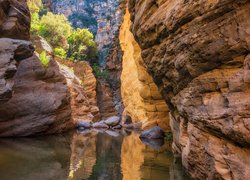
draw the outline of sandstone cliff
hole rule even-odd
[[[5,37],[17,39],[20,39],[29,40],[30,16],[28,8],[25,0],[7,0],[3,1],[0,1],[0,38]]]
[[[66,78],[67,82],[70,92],[71,96],[71,100],[72,116],[74,120],[74,122],[85,121],[85,120],[90,121],[96,121],[100,119],[100,114],[99,109],[97,106],[97,96],[96,91],[97,85],[97,81],[93,73],[93,71],[91,67],[88,62],[75,62],[75,63],[71,61],[63,60],[56,58],[56,61],[60,64],[60,68],[62,73]]]
[[[136,123],[141,122],[143,129],[149,128],[157,125],[161,126],[164,130],[170,130],[169,126],[168,109],[166,104],[159,92],[158,88],[153,81],[153,79],[147,72],[141,57],[141,50],[139,46],[135,40],[133,35],[130,31],[130,15],[127,9],[124,17],[124,21],[121,27],[120,32],[120,37],[119,37],[122,50],[123,50],[123,66],[121,78],[121,90],[124,106],[124,110],[123,115],[124,117],[128,116],[131,117],[133,122]]]
[[[77,121],[92,120],[98,117],[99,110],[96,106],[96,92],[95,94],[96,81],[90,66],[86,64],[82,70],[89,80],[83,82],[74,74],[70,68],[62,66],[54,60],[52,50],[45,40],[39,38],[34,40],[38,53],[45,52],[49,55],[49,62],[45,65],[41,63],[37,53],[34,53],[34,48],[31,42],[18,39],[29,39],[29,12],[24,1],[18,1],[12,0],[10,1],[4,1],[0,5],[1,9],[5,14],[0,17],[0,29],[3,30],[7,27],[12,27],[6,32],[1,30],[0,47],[0,137],[15,136],[21,136],[38,135],[58,133],[74,128]],[[1,37],[10,37],[16,39],[3,38]],[[26,17],[27,22],[22,18]]]
[[[19,60],[18,65],[16,65],[16,73],[12,72],[11,76],[5,76],[8,83],[11,81],[11,86],[7,85],[9,94],[7,100],[1,101],[0,106],[0,136],[25,136],[37,134],[45,134],[58,133],[74,127],[71,118],[70,97],[64,76],[59,72],[59,68],[56,62],[51,61],[47,69],[44,69],[39,59],[36,55],[32,55],[33,50],[29,58],[26,57]],[[17,42],[10,39],[1,38],[1,63],[9,52],[6,52],[6,47],[10,48]],[[14,57],[14,61],[18,60],[14,55],[15,49],[10,52],[9,58],[10,60]],[[27,50],[22,52],[22,56],[26,55]],[[6,42],[13,43],[8,45]]]
[[[133,33],[142,50],[143,61],[166,101],[171,111],[171,125],[174,136],[173,149],[182,155],[182,162],[193,178],[202,179],[248,179],[250,175],[250,115],[250,108],[249,104],[250,98],[250,71],[249,67],[250,55],[250,1],[242,0],[237,1],[229,0],[205,1],[201,0],[195,1],[175,1],[165,0],[157,1],[129,0],[129,9],[133,23],[131,27]]]

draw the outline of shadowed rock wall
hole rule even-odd
[[[171,112],[171,125],[174,136],[173,149],[182,155],[182,162],[193,178],[202,179],[246,179],[250,176],[249,172],[250,162],[250,115],[250,80],[249,62],[250,58],[250,1],[246,0],[235,1],[231,0],[219,0],[213,1],[197,0],[182,0],[178,1],[166,0],[155,1],[151,0],[129,0],[129,9],[133,23],[131,27],[133,33],[142,50],[143,61],[166,101]]]

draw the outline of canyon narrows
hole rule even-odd
[[[142,57],[144,62],[166,101],[170,110],[171,126],[174,138],[173,147],[174,151],[181,154],[183,164],[193,178],[198,179],[248,179],[250,175],[250,115],[250,88],[249,79],[250,25],[250,2],[244,0],[236,1],[228,0],[206,1],[202,0],[194,1],[177,1],[163,0],[159,1],[143,0],[129,0],[129,9],[133,23],[131,29],[142,50]]]
[[[2,0],[0,4],[0,137],[41,136],[36,139],[0,140],[0,151],[11,159],[9,151],[16,155],[16,147],[22,147],[20,157],[37,165],[26,156],[33,150],[27,150],[26,146],[37,147],[42,153],[41,157],[50,161],[42,160],[38,152],[34,153],[36,159],[52,167],[45,178],[72,179],[89,179],[106,178],[135,180],[140,179],[188,179],[182,169],[183,167],[192,179],[232,179],[247,180],[250,176],[250,10],[250,0],[244,0],[76,0],[72,1],[62,0]],[[58,135],[42,139],[44,135],[60,134],[74,129],[78,129],[66,135]],[[31,179],[40,175],[35,173],[24,177]],[[52,28],[47,31],[44,22]],[[53,24],[61,23],[59,29]],[[177,163],[180,157],[182,166]],[[1,171],[6,179],[5,170]],[[36,166],[39,173],[41,167]],[[8,162],[4,158],[2,162]]]

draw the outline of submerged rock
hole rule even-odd
[[[163,130],[158,126],[152,128],[147,130],[146,130],[141,133],[140,138],[153,139],[159,139],[164,138],[165,135]]]
[[[109,126],[115,126],[119,124],[120,122],[120,117],[117,116],[113,116],[109,118],[104,121],[106,125],[107,124]]]

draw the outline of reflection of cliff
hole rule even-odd
[[[88,179],[92,173],[92,169],[93,167],[96,163],[96,133],[92,132],[93,133],[85,134],[74,134],[73,139],[71,143],[71,148],[72,152],[71,157],[71,163],[70,168],[69,179]]]
[[[120,41],[123,52],[124,50],[123,61],[123,68],[121,78],[121,86],[122,96],[124,104],[124,115],[131,116],[134,122],[143,122],[143,128],[147,128],[158,124],[166,130],[169,130],[168,117],[168,109],[165,102],[159,92],[158,89],[154,83],[152,78],[147,72],[142,60],[141,56],[141,52],[140,48],[134,39],[133,35],[130,31],[130,15],[127,9],[124,17],[124,21],[121,27],[120,32]]]
[[[185,175],[182,170],[180,163],[176,163],[171,150],[170,143],[165,143],[162,147],[155,150],[143,144],[136,133],[133,133],[129,136],[125,136],[123,142],[121,152],[121,167],[123,174],[123,180],[134,180],[141,179],[150,180],[165,179],[167,176],[169,179],[176,180],[177,177],[179,180],[185,180]]]
[[[138,136],[133,135],[124,138],[121,151],[121,166],[123,174],[123,180],[141,179],[142,174],[140,170],[142,163],[143,165],[144,159],[144,155],[143,153],[145,149],[145,145],[143,145],[138,137]]]
[[[114,137],[109,135],[105,133],[98,133],[96,137],[96,148],[97,155],[96,164],[93,168],[93,172],[89,179],[94,179],[92,180],[100,179],[107,180],[105,179],[119,180],[123,177],[122,176],[120,169],[121,157],[121,145],[124,137],[120,136]]]

